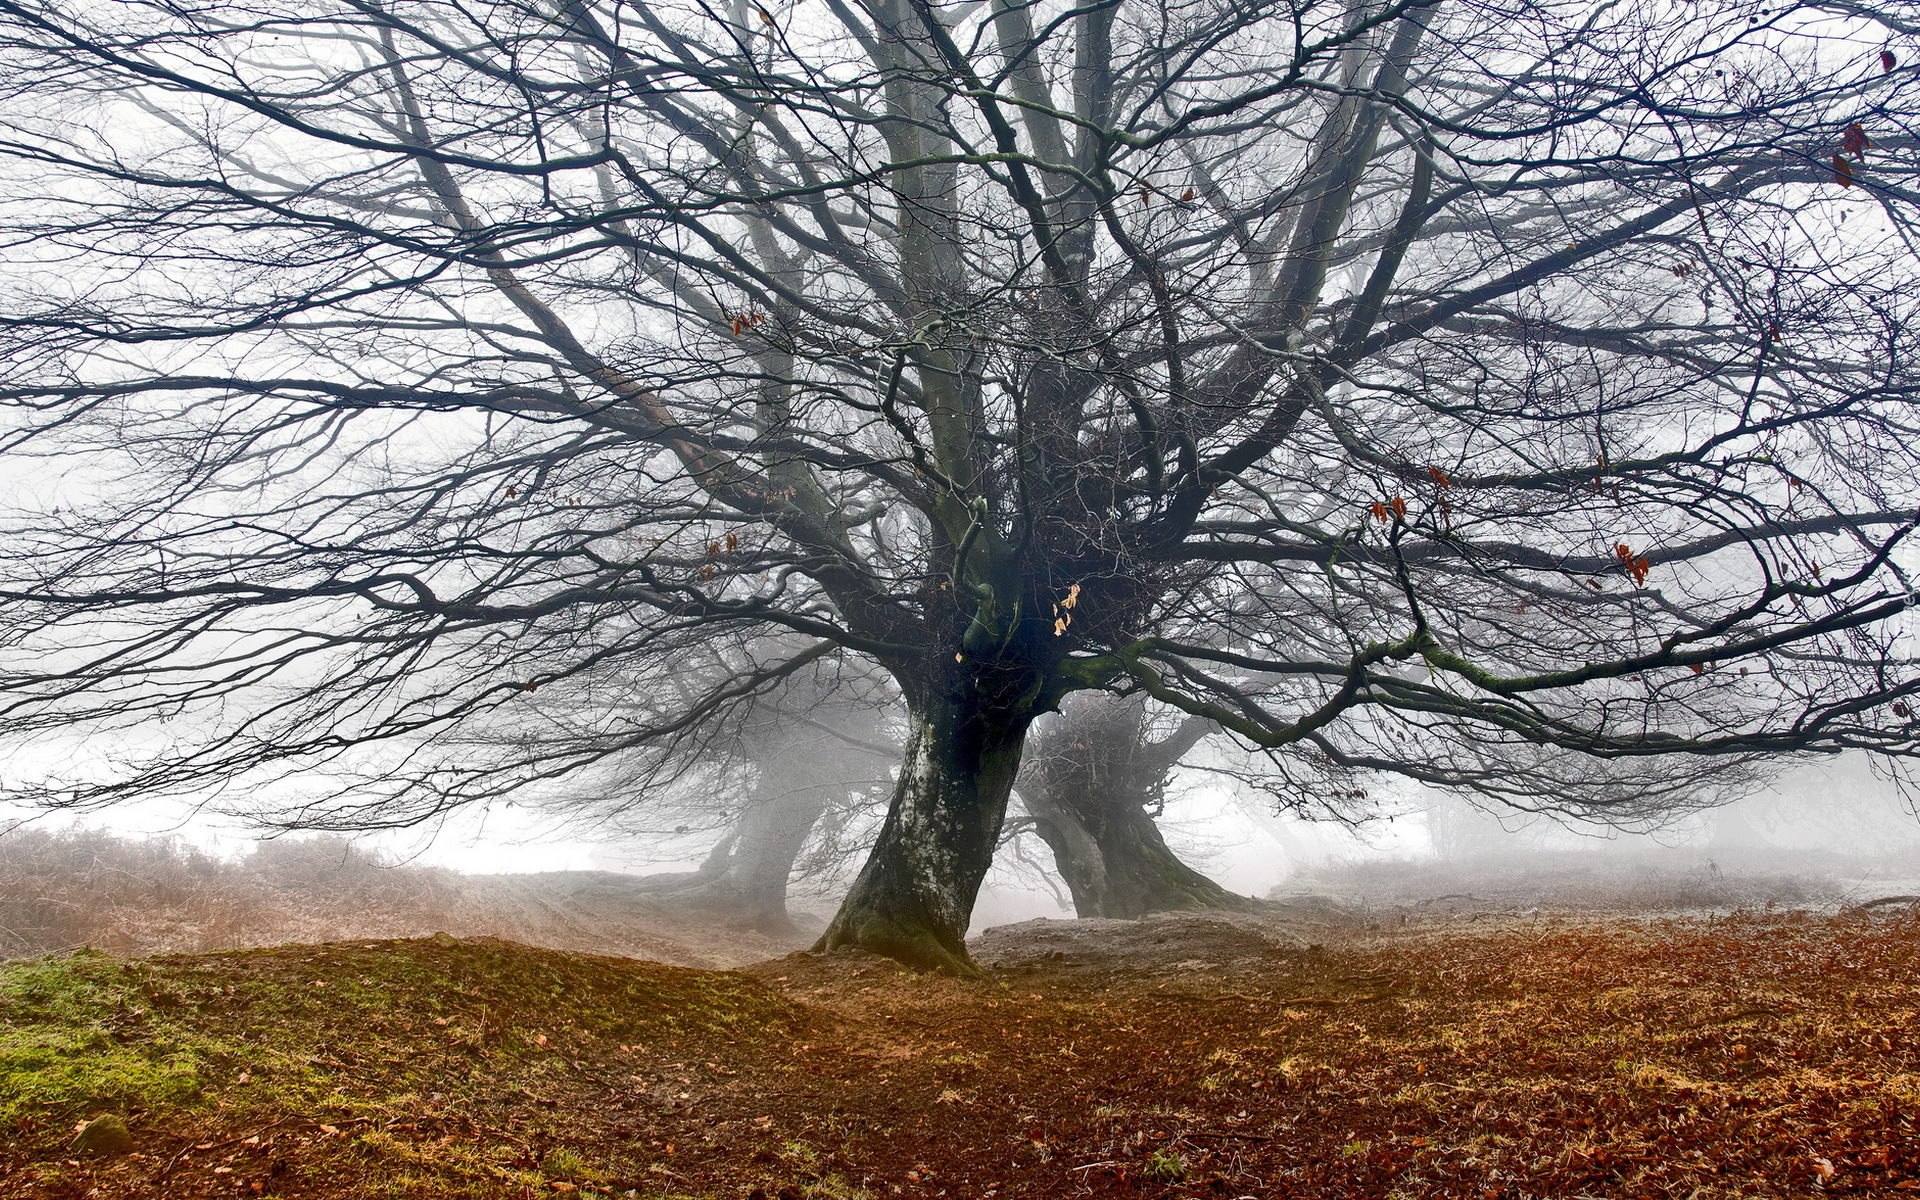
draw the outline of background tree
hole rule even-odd
[[[1901,548],[1915,510],[1912,7],[1627,3],[1606,11],[1548,2],[933,4],[925,0],[623,5],[585,0],[274,0],[243,6],[1,0],[8,438],[16,490],[0,531],[0,686],[16,797],[66,807],[225,785],[285,799],[283,820],[401,824],[603,763],[611,743],[668,743],[830,653],[864,655],[896,678],[910,715],[903,765],[872,854],[824,939],[955,971],[1031,722],[1077,689],[1140,693],[1272,752],[1289,784],[1338,807],[1381,771],[1548,807],[1653,806],[1686,798],[1567,763],[1915,746]],[[604,727],[573,749],[472,756],[542,686],[580,678],[609,698]],[[726,681],[661,693],[662,717],[622,727],[622,677],[670,671],[691,645],[749,646],[777,631],[805,642]]]
[[[737,722],[730,779],[741,794],[731,804],[701,788],[681,804],[710,823],[716,808],[726,815],[725,831],[695,871],[649,876],[642,881],[644,889],[671,903],[696,908],[765,933],[791,935],[798,931],[788,910],[788,887],[810,837],[828,811],[861,810],[882,802],[891,785],[887,770],[899,760],[899,744],[888,740],[885,697],[835,695],[817,682],[792,684],[775,695],[760,698]],[[644,806],[648,812],[679,810],[656,797]]]
[[[1030,736],[1022,772],[1015,787],[1039,837],[1051,848],[1058,873],[1069,889],[1078,917],[1135,919],[1152,912],[1207,908],[1241,909],[1254,907],[1249,899],[1230,892],[1184,862],[1169,848],[1157,823],[1175,767],[1215,727],[1203,718],[1189,717],[1172,724],[1154,718],[1141,696],[1114,700],[1083,693],[1063,700],[1059,717],[1038,723]]]

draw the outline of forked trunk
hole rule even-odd
[[[1030,718],[991,711],[962,683],[957,695],[935,696],[913,714],[904,760],[887,816],[869,858],[816,950],[853,946],[882,954],[917,968],[963,975],[976,973],[964,943],[976,894],[991,864]]]

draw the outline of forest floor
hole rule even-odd
[[[138,959],[86,952],[0,967],[0,1196],[19,1197],[513,1198],[590,1194],[742,1200],[962,1197],[1675,1197],[1897,1195],[1920,1192],[1920,916],[1893,906],[1874,911],[1743,913],[1713,918],[1539,914],[1365,925],[1188,916],[1140,922],[1032,922],[991,931],[974,945],[984,979],[922,977],[861,953],[798,954],[739,971],[714,971],[532,948],[484,937],[348,942]]]

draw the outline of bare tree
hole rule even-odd
[[[899,760],[900,744],[887,736],[885,700],[870,695],[836,696],[817,685],[792,684],[774,696],[760,699],[740,722],[736,740],[737,768],[729,776],[744,776],[741,799],[711,793],[703,785],[681,802],[695,812],[728,814],[727,829],[695,871],[647,877],[643,888],[670,902],[708,911],[727,920],[771,934],[793,934],[797,929],[788,910],[789,884],[811,834],[829,811],[865,807],[883,800],[891,785],[887,769]],[[620,807],[603,801],[595,810],[603,812]],[[646,809],[673,808],[655,801]]]
[[[1289,785],[1336,809],[1381,771],[1552,808],[1660,803],[1567,763],[1858,749],[1912,754],[1916,682],[1902,624],[1913,590],[1898,557],[1915,515],[1912,5],[1629,2],[1604,10],[1529,0],[1215,0],[1189,5],[849,0],[629,6],[588,0],[153,2],[1,0],[8,440],[14,480],[0,584],[5,729],[25,748],[76,738],[82,754],[13,758],[13,794],[55,806],[239,784],[306,823],[403,824],[679,739],[825,655],[863,655],[895,676],[912,716],[889,815],[823,946],[860,945],[924,966],[969,970],[962,938],[1033,720],[1079,689],[1143,694],[1273,753]],[[666,678],[694,646],[752,647],[776,631],[806,642],[776,660],[741,650],[736,678],[691,677],[638,722],[611,703],[592,739],[476,759],[470,747],[522,724],[538,689],[569,678],[624,698],[623,677]],[[274,792],[330,770],[351,776],[330,791]]]
[[[1165,729],[1138,696],[1113,702],[1085,693],[1064,699],[1060,717],[1038,723],[1029,737],[1023,768],[1016,786],[1038,836],[1048,845],[1079,917],[1135,919],[1152,912],[1207,908],[1241,909],[1255,906],[1248,898],[1233,894],[1180,859],[1169,847],[1157,823],[1175,767],[1215,726],[1201,717],[1187,717]]]

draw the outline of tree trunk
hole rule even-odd
[[[821,690],[796,692],[764,707],[743,727],[740,744],[744,758],[753,765],[753,781],[745,809],[696,871],[652,877],[642,887],[669,902],[706,911],[733,924],[778,936],[797,934],[787,907],[788,889],[796,861],[818,823],[832,804],[879,781],[858,779],[859,767],[888,761],[872,739],[879,736],[880,715],[869,706],[851,707]]]
[[[965,975],[977,973],[964,944],[976,894],[992,862],[1030,717],[992,710],[969,680],[963,679],[916,705],[901,771],[886,818],[872,852],[816,951],[852,945],[891,957],[916,968]]]
[[[740,896],[742,916],[755,929],[774,934],[797,933],[787,909],[787,891],[794,864],[808,836],[828,805],[827,791],[820,787],[807,787],[756,806],[743,816],[733,854],[729,877]]]
[[[1156,823],[1137,798],[1115,790],[1102,794],[1080,793],[1072,803],[1057,802],[1044,788],[1023,788],[1022,796],[1036,822],[1036,830],[1054,853],[1056,865],[1073,898],[1076,914],[1083,918],[1136,919],[1153,912],[1199,909],[1251,909],[1256,902],[1230,892],[1180,860],[1168,846]]]
[[[697,871],[649,879],[647,889],[668,902],[713,913],[733,924],[775,935],[790,935],[797,932],[785,905],[792,867],[813,827],[827,807],[828,795],[825,787],[812,786],[775,794],[757,794],[725,839],[718,843]],[[770,786],[756,785],[756,793],[771,792]]]
[[[670,904],[708,912],[738,926],[778,936],[798,933],[786,908],[788,886],[794,864],[809,835],[828,805],[830,786],[810,781],[800,787],[784,775],[776,784],[773,771],[762,769],[749,804],[726,835],[710,852],[697,870],[644,877],[636,886]]]
[[[1062,806],[1055,803],[1045,789],[1023,781],[1019,786],[1022,802],[1034,824],[1034,830],[1052,853],[1057,873],[1069,890],[1076,915],[1084,918],[1106,915],[1109,887],[1104,855],[1098,842],[1086,827]]]
[[[1191,719],[1160,741],[1151,740],[1151,722],[1141,702],[1082,696],[1065,705],[1061,717],[1037,737],[1029,767],[1020,784],[1021,795],[1042,839],[1048,843],[1080,917],[1135,919],[1152,912],[1210,908],[1249,909],[1257,902],[1230,892],[1181,861],[1167,845],[1149,809],[1158,806],[1174,767],[1210,727]]]

